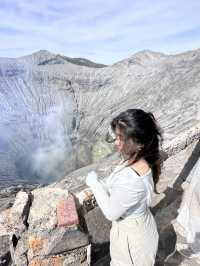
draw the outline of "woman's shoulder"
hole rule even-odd
[[[115,173],[116,181],[122,182],[125,183],[132,183],[139,182],[139,184],[142,180],[142,179],[133,169],[128,166],[124,166],[124,167],[119,170],[119,171]]]

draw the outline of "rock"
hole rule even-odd
[[[2,188],[0,185],[0,213],[4,210],[10,208],[11,208],[14,203],[16,195],[19,191],[24,191],[28,193],[35,188],[39,186],[41,186],[37,184],[33,185],[28,184],[24,184],[24,185],[11,186],[7,187],[2,186]]]
[[[26,193],[27,192],[20,191],[16,196],[16,198],[14,203],[10,211],[10,224],[13,228],[14,229],[18,231],[22,231],[26,229],[28,216],[31,202],[31,195]]]
[[[0,213],[0,265],[5,266],[9,265],[10,260],[11,262],[11,258],[10,245],[12,244],[11,239],[11,231],[9,225],[10,220],[9,219],[10,210],[8,209],[9,210],[4,210],[4,211]]]
[[[30,233],[29,232],[28,241],[27,239],[28,247],[28,259],[29,261],[33,258],[37,256],[44,256],[45,254],[45,247],[48,243],[47,237],[48,239],[48,235],[46,232],[46,239],[45,237],[40,235],[40,233],[37,234],[39,235],[34,235]]]
[[[91,210],[84,216],[86,222],[89,235],[93,244],[101,244],[106,243],[110,241],[110,234],[111,222],[106,219],[103,214],[99,207],[98,207]]]
[[[51,231],[52,230],[56,227],[57,223],[57,217],[56,213],[57,207],[59,200],[68,198],[68,192],[69,191],[58,188],[50,188],[44,187],[46,188],[40,188],[33,191],[33,200],[28,219],[29,226],[29,230],[32,232],[41,232],[45,230],[47,231]]]
[[[173,191],[172,198],[172,203],[167,206],[163,206],[163,208],[158,210],[155,215],[155,217],[157,224],[159,232],[162,232],[165,228],[169,227],[171,223],[177,216],[177,211],[180,205],[181,201],[181,194],[176,192],[177,191]],[[174,196],[177,195],[176,197]]]
[[[47,244],[47,246],[45,246],[47,256],[48,255],[60,254],[67,251],[82,247],[82,246],[86,246],[89,244],[88,235],[85,233],[81,231],[80,227],[76,226],[74,226],[70,228],[59,228],[55,230],[54,231],[51,235]]]
[[[3,253],[7,253],[9,250],[8,245],[9,247],[10,240],[9,235],[0,235],[0,254],[2,255]]]
[[[59,256],[53,256],[55,257],[43,258],[36,258],[30,261],[29,266],[50,266],[48,265],[57,266],[62,266],[63,264],[64,258]]]
[[[12,245],[12,253],[11,251],[12,257],[12,262],[13,260],[14,265],[19,266],[27,266],[28,264],[27,254],[29,246],[28,245],[27,236],[28,238],[27,232],[23,232],[23,234],[21,234],[19,239],[16,239],[17,241],[16,245]]]
[[[10,261],[11,261],[10,246],[10,236],[8,235],[0,235],[0,264],[1,266],[5,266],[9,265]]]
[[[160,263],[164,263],[164,262],[168,256],[174,252],[176,248],[176,234],[174,230],[172,225],[170,223],[167,227],[166,225],[165,228],[161,231],[159,231],[159,244],[157,257],[159,258],[157,259]]]
[[[50,256],[46,258],[42,257],[37,257],[33,259],[29,262],[28,266],[51,266],[49,265],[56,266],[86,266],[88,265],[87,260],[87,247],[82,247],[82,248],[67,252],[65,254],[61,254],[56,256]]]

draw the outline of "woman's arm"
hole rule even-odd
[[[131,207],[132,207],[137,204],[141,197],[141,191],[139,188],[137,191],[137,185],[133,190],[133,187],[130,187],[130,183],[123,182],[115,182],[112,187],[110,191],[110,195],[108,192],[98,179],[96,173],[93,173],[87,178],[86,182],[91,188],[94,195],[99,206],[107,219],[113,221],[118,219]]]

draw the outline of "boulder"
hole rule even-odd
[[[73,250],[77,248],[79,248],[83,246],[87,246],[89,243],[88,235],[84,232],[77,226],[72,226],[74,227],[66,228],[57,228],[51,235],[46,246],[45,247],[46,251],[46,255],[53,255],[63,253],[67,251]]]
[[[105,217],[99,207],[96,207],[88,212],[88,213],[84,215],[87,226],[88,233],[90,237],[91,243],[96,244],[101,244],[108,243],[110,240],[110,234],[111,222],[105,218]]]
[[[10,246],[10,236],[8,234],[2,235],[1,236],[1,231],[0,234],[0,264],[1,266],[5,266],[9,265],[10,261],[11,261]]]
[[[42,188],[36,189],[32,192],[32,203],[28,219],[29,229],[29,231],[33,232],[37,232],[49,231],[49,232],[55,228],[57,224],[57,214],[56,216],[57,206],[59,200],[68,198],[68,192],[69,191],[58,188],[51,188],[46,187]]]
[[[19,191],[16,196],[15,201],[10,211],[10,225],[13,229],[14,232],[15,230],[15,234],[19,234],[25,230],[26,230],[27,225],[28,227],[27,221],[29,213],[31,201],[31,194],[25,193],[27,192]]]

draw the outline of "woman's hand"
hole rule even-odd
[[[86,178],[86,183],[89,187],[90,186],[95,183],[98,179],[98,177],[95,171],[90,171],[92,172],[89,172]]]

